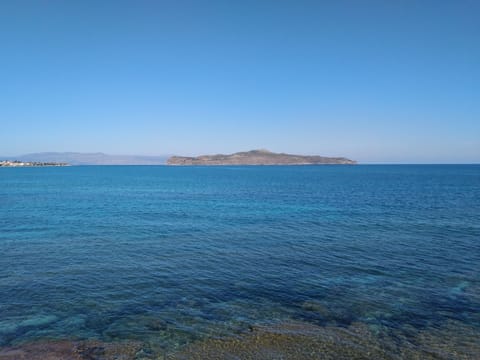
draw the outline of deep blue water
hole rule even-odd
[[[47,168],[0,168],[0,347],[42,338],[86,339],[93,338],[109,341],[121,339],[143,339],[171,349],[201,337],[222,336],[243,330],[250,325],[295,320],[324,324],[348,325],[353,322],[362,322],[374,327],[423,329],[454,320],[480,329],[480,166],[458,165],[362,166],[231,167],[102,166]]]

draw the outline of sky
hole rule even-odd
[[[0,155],[11,155],[48,151],[103,152],[111,154],[161,155],[165,154],[192,155],[233,152],[261,148],[279,152],[348,157],[363,162],[436,163],[480,163],[480,0],[331,1],[281,0],[204,1],[200,0],[120,0],[36,1],[0,1]]]

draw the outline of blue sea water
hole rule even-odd
[[[97,339],[107,341],[140,339],[168,349],[175,349],[196,339],[223,336],[241,331],[253,324],[266,324],[290,320],[342,326],[360,322],[372,327],[394,329],[407,326],[418,331],[454,320],[480,330],[480,165],[360,165],[351,166],[181,167],[153,166],[102,166],[0,169],[0,346],[14,345],[38,339]]]

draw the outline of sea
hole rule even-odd
[[[404,346],[447,358],[480,358],[474,343],[464,341],[480,337],[480,165],[325,165],[317,166],[188,166],[95,166],[0,168],[0,348],[13,348],[46,341],[95,341],[106,343],[129,341],[145,343],[144,358],[154,353],[171,354],[203,341],[237,338],[257,327],[302,324],[320,329],[366,329],[378,348],[386,337],[398,352]]]

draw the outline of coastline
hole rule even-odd
[[[97,339],[77,340],[56,339],[35,341],[14,346],[0,348],[0,360],[58,360],[62,359],[83,360],[112,360],[116,359],[131,360],[143,359],[186,360],[254,359],[271,360],[277,359],[294,360],[325,359],[329,360],[370,359],[388,360],[399,359],[454,359],[474,360],[480,351],[478,340],[480,332],[472,327],[453,321],[448,322],[439,327],[429,327],[415,331],[409,326],[397,331],[375,328],[359,322],[353,323],[348,326],[330,325],[321,326],[305,322],[293,321],[284,323],[252,327],[236,336],[209,338],[196,341],[176,349],[166,349],[151,343],[147,344],[137,340],[125,340],[106,342]]]
[[[4,161],[0,161],[0,167],[58,167],[71,166],[67,163],[44,162],[27,162],[15,160],[14,161],[6,160]]]

